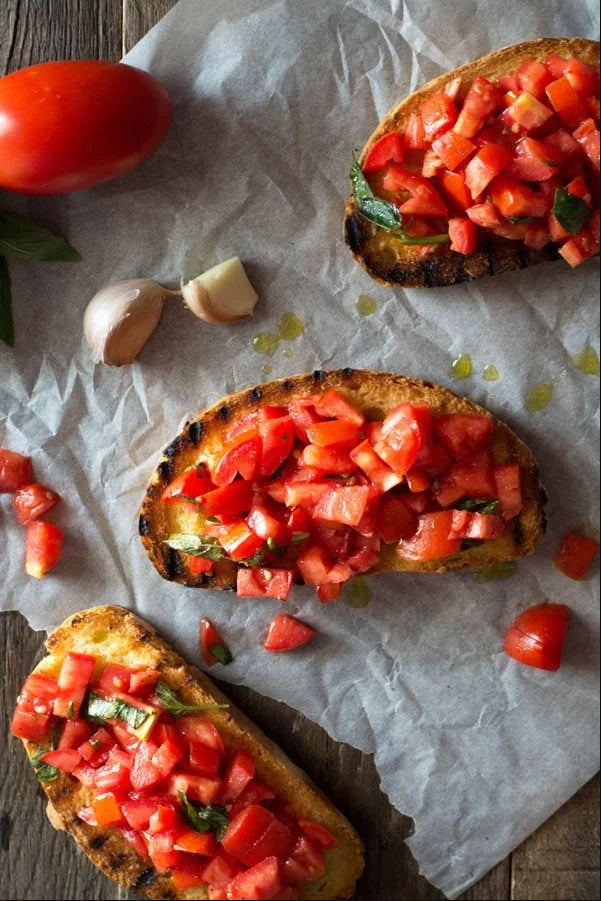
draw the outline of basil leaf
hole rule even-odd
[[[220,805],[215,804],[206,806],[200,805],[193,805],[181,790],[178,794],[183,807],[182,813],[185,820],[192,829],[202,834],[209,831],[213,832],[217,841],[221,841],[229,823],[229,817],[226,808]]]
[[[238,561],[239,565],[251,568],[260,565],[263,561],[267,552],[268,548],[266,544],[250,557],[242,559]]]
[[[402,227],[402,217],[396,206],[391,202],[376,197],[363,173],[356,157],[354,157],[350,172],[350,177],[353,188],[353,195],[360,213],[371,222],[387,231],[392,231]]]
[[[591,212],[582,199],[574,195],[570,194],[566,188],[556,189],[554,197],[554,204],[552,210],[564,230],[570,234],[574,235],[578,234],[591,216]]]
[[[459,502],[455,505],[455,509],[465,510],[473,512],[479,512],[485,514],[491,514],[496,513],[500,506],[500,502],[498,499],[480,498],[469,498]]]
[[[214,644],[209,647],[210,654],[221,664],[226,665],[233,661],[233,657],[231,652],[227,646],[219,644]]]
[[[99,723],[103,723],[110,719],[118,719],[126,723],[134,729],[139,728],[148,718],[152,714],[133,705],[127,703],[117,698],[104,699],[92,692],[88,695],[83,714],[86,719]]]
[[[35,260],[40,261],[79,261],[82,257],[66,240],[44,228],[33,223],[19,213],[3,211],[0,214],[0,252],[10,258]]]
[[[183,533],[171,533],[163,543],[174,549],[193,556],[199,556],[214,561],[221,560],[225,555],[225,553],[216,540],[209,537]]]
[[[37,749],[30,759],[30,762],[35,772],[37,779],[41,782],[46,782],[55,780],[58,776],[58,769],[55,767],[45,763],[40,759],[49,749],[45,748]]]
[[[303,542],[310,536],[310,532],[305,532],[299,531],[292,533],[291,542],[293,544],[298,544]]]
[[[178,696],[166,683],[159,681],[156,686],[155,692],[164,708],[175,718],[191,713],[212,709],[225,709],[229,707],[228,703],[222,704],[190,705],[183,703]]]
[[[535,221],[535,217],[529,216],[519,217],[521,216],[509,216],[509,221],[513,224],[523,224],[530,223]]]
[[[396,237],[403,245],[430,245],[434,244],[447,243],[450,241],[450,237],[448,233],[444,233],[432,235],[420,236],[412,236],[402,232],[400,233],[391,233],[393,237]]]
[[[14,330],[11,305],[11,280],[7,262],[5,258],[0,255],[0,341],[11,347],[14,347]]]

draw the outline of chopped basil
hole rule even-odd
[[[192,556],[199,556],[214,561],[220,561],[224,556],[224,552],[215,539],[209,537],[192,534],[178,533],[171,533],[164,542],[170,547]]]
[[[373,192],[365,176],[355,155],[353,153],[353,161],[350,172],[350,178],[353,188],[353,195],[359,211],[368,221],[388,232],[403,244],[410,245],[420,245],[445,243],[450,241],[448,233],[424,236],[412,236],[407,234],[403,227],[403,219],[402,215],[394,203],[377,197]]]
[[[268,548],[267,544],[266,544],[258,550],[255,554],[250,557],[242,559],[238,561],[239,565],[251,568],[252,567],[258,566],[262,563],[267,552]]]
[[[492,514],[497,512],[500,507],[500,501],[496,499],[480,498],[469,498],[459,502],[455,506],[456,509],[465,510],[472,512],[479,512],[483,514]]]
[[[68,709],[68,719],[73,719],[75,715],[75,711],[74,704],[73,702],[69,702]]]
[[[30,762],[35,772],[37,779],[41,782],[46,782],[55,780],[58,776],[58,769],[55,767],[45,763],[40,758],[50,749],[46,748],[37,749],[30,759]]]
[[[556,190],[554,198],[554,203],[552,211],[555,216],[564,230],[570,234],[574,235],[578,234],[591,216],[591,212],[584,202],[581,198],[571,194],[566,188],[561,188]]]
[[[269,549],[269,550],[273,551],[275,550],[277,546],[274,538],[270,536],[267,540],[267,545]]]
[[[226,665],[233,661],[233,657],[231,652],[227,646],[220,644],[214,644],[209,647],[210,654],[221,664]]]
[[[156,686],[155,692],[164,708],[175,718],[191,713],[212,709],[224,709],[229,707],[229,704],[219,704],[191,705],[185,704],[171,688],[166,683],[159,681]]]
[[[513,224],[526,224],[535,221],[535,217],[527,216],[522,217],[518,216],[509,216],[509,221]]]
[[[299,531],[292,533],[291,542],[293,544],[297,544],[301,543],[311,536],[309,532],[303,532]]]
[[[110,719],[119,719],[126,723],[134,729],[139,728],[148,718],[151,714],[147,711],[116,698],[104,699],[92,692],[87,697],[83,711],[84,718],[98,723],[103,723]]]
[[[217,841],[221,841],[229,823],[229,817],[226,808],[218,804],[205,805],[192,804],[183,792],[179,790],[178,794],[183,807],[182,813],[185,820],[192,829],[200,833],[213,832]]]

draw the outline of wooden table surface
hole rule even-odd
[[[44,634],[33,632],[18,613],[0,615],[2,762],[0,769],[0,899],[113,899],[134,897],[99,873],[66,835],[54,832],[44,815],[44,798],[19,743],[9,736],[7,726],[14,702],[24,678],[41,655]],[[394,809],[381,792],[372,758],[331,740],[323,730],[289,708],[240,687],[223,686],[231,698],[277,741],[350,818],[366,842],[367,869],[357,888],[356,899],[437,899],[445,897],[421,877],[404,840],[412,831],[412,821]],[[175,4],[175,0],[5,0],[0,3],[0,74],[45,60],[88,58],[118,60]],[[599,899],[599,778],[598,774],[540,829],[461,897],[478,901],[489,899]]]

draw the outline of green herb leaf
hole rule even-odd
[[[228,703],[222,704],[190,705],[184,703],[178,696],[166,683],[159,681],[156,686],[155,692],[164,708],[175,718],[191,713],[212,709],[225,709],[229,707]]]
[[[529,223],[535,221],[535,217],[529,216],[519,217],[521,216],[509,216],[509,221],[513,224],[522,224]]]
[[[408,245],[429,245],[446,243],[450,242],[450,237],[448,233],[444,233],[432,235],[420,236],[414,236],[408,235],[403,232],[398,233],[391,233],[392,236],[398,239],[401,244]]]
[[[41,782],[46,782],[55,780],[58,776],[58,769],[55,767],[45,763],[40,758],[50,749],[46,748],[37,749],[30,759],[30,762],[35,772],[37,779]]]
[[[497,512],[500,507],[500,502],[498,499],[482,498],[469,498],[459,502],[455,506],[456,509],[465,510],[473,512],[479,512],[485,514],[492,514]]]
[[[494,580],[508,578],[514,575],[518,569],[517,561],[505,561],[491,564],[476,571],[475,576],[476,581],[483,583]]]
[[[199,556],[214,561],[220,560],[225,556],[225,552],[220,546],[215,539],[209,537],[183,533],[171,533],[163,543],[174,549],[193,556]]]
[[[268,548],[267,544],[262,547],[252,556],[238,561],[239,565],[251,568],[252,567],[259,566],[263,561],[267,552]]]
[[[554,197],[554,204],[552,210],[564,230],[570,234],[574,235],[578,234],[591,216],[591,212],[581,198],[574,195],[570,194],[567,188],[561,188],[556,190]]]
[[[83,711],[84,718],[98,723],[103,723],[110,719],[119,719],[135,729],[140,727],[148,718],[152,714],[117,698],[104,699],[92,692],[88,695]]]
[[[309,536],[310,538],[310,533],[306,532],[297,531],[292,533],[291,542],[293,544],[298,544],[304,542]]]
[[[193,805],[181,790],[178,794],[183,807],[183,815],[190,828],[200,833],[213,832],[217,841],[221,841],[229,823],[229,817],[226,808],[220,805],[215,804],[206,806],[200,805]]]
[[[233,655],[227,646],[220,644],[214,644],[209,647],[210,654],[221,664],[226,665],[233,661]]]
[[[5,258],[0,255],[0,340],[12,348],[14,345],[14,330],[11,303],[11,280],[7,262]]]
[[[42,227],[35,224],[20,214],[14,212],[2,211],[0,215],[0,253],[9,258],[24,259],[43,261],[64,261],[71,262],[81,260],[80,254],[63,238]]]

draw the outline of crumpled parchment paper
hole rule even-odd
[[[566,529],[598,533],[598,380],[575,367],[571,358],[590,342],[598,349],[598,259],[573,272],[562,262],[444,290],[404,291],[376,286],[352,260],[340,237],[352,148],[360,148],[387,109],[429,78],[508,43],[550,34],[599,36],[599,9],[594,3],[436,2],[286,0],[206,3],[183,0],[126,58],[162,80],[175,100],[175,119],[167,140],[155,155],[134,172],[92,190],[60,198],[0,197],[1,202],[66,235],[84,256],[80,264],[12,264],[17,348],[0,347],[0,444],[33,455],[36,474],[64,497],[52,517],[68,533],[63,561],[42,583],[22,572],[23,534],[3,500],[0,524],[3,544],[2,609],[21,609],[34,628],[52,628],[72,611],[99,603],[119,602],[145,615],[191,659],[198,661],[197,624],[203,614],[221,627],[235,653],[235,662],[217,675],[292,704],[335,737],[373,754],[390,801],[416,821],[410,844],[423,874],[451,898],[488,871],[598,770],[598,564],[583,584],[569,582],[550,562]],[[311,589],[295,589],[286,607],[317,627],[319,638],[296,655],[269,655],[260,648],[274,605],[162,582],[145,556],[137,534],[138,507],[148,478],[162,450],[189,416],[233,390],[292,373],[343,366],[380,368],[427,378],[461,391],[504,418],[536,452],[549,496],[549,530],[538,552],[505,581],[479,582],[474,575],[382,575],[369,579],[373,602],[359,610],[344,602],[319,606]],[[195,320],[176,299],[168,301],[162,322],[134,365],[116,370],[93,366],[81,330],[87,300],[102,286],[126,278],[149,275],[171,286],[235,254],[240,256],[261,298],[252,322],[215,327]],[[520,667],[502,653],[502,635],[517,610],[544,599],[568,603],[572,612],[564,662],[556,674]],[[300,339],[282,342],[272,358],[255,353],[251,342],[260,332],[278,332],[283,314],[296,313],[305,327]],[[529,414],[525,394],[538,381],[554,386],[547,408]],[[451,379],[451,363],[460,352],[472,356],[473,374],[461,383]],[[377,312],[362,317],[355,306],[361,294],[376,300]],[[493,364],[499,380],[485,382],[482,369]]]

